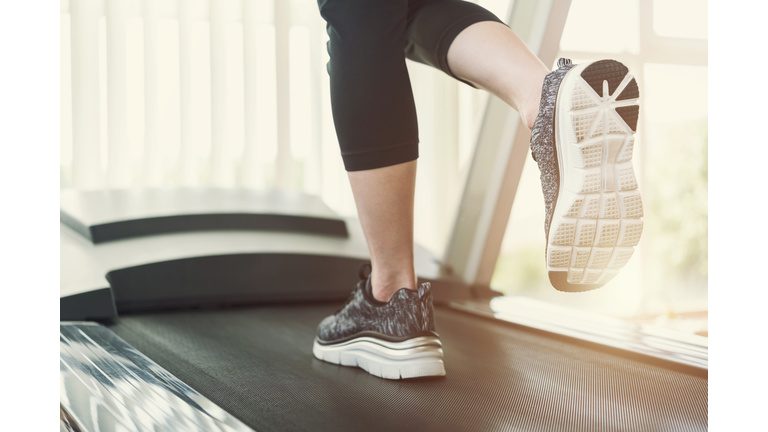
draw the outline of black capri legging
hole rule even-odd
[[[468,26],[481,21],[501,21],[493,13],[473,3],[459,0],[318,0],[320,13],[327,23],[329,61],[327,66],[330,77],[331,102],[334,122],[346,171],[366,170],[404,163],[418,158],[418,130],[416,112],[405,58],[432,66],[463,82],[450,71],[447,61],[448,50],[455,37]]]

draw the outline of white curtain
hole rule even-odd
[[[314,0],[275,1],[271,0],[61,0],[61,187],[84,189],[197,186],[294,189],[317,195],[340,215],[355,215],[355,206],[341,159],[332,119],[329,96],[325,24]],[[487,94],[459,83],[436,69],[408,61],[417,109],[420,132],[420,153],[416,200],[416,241],[437,253],[442,253],[453,219],[475,138],[475,132]],[[503,18],[508,0],[479,2]]]

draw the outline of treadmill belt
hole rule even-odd
[[[316,325],[339,305],[319,304],[169,312],[124,316],[111,329],[130,344],[191,387],[257,431],[379,431],[604,430],[680,431],[707,429],[707,379],[676,372],[554,338],[440,307],[436,308],[437,330],[444,345],[446,376],[394,381],[371,376],[361,369],[324,363],[311,356]]]

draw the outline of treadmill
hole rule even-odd
[[[375,377],[362,370],[323,362],[312,357],[312,344],[318,322],[340,306],[356,282],[357,268],[369,259],[358,220],[338,217],[316,197],[298,193],[211,189],[62,192],[61,233],[60,361],[62,429],[78,431],[135,430],[433,430],[437,431],[554,430],[707,430],[707,338],[639,325],[525,298],[492,296],[447,273],[436,257],[417,245],[415,251],[418,282],[430,281],[434,287],[437,329],[443,343],[446,376],[394,381]]]
[[[327,363],[313,358],[312,344],[319,321],[339,308],[355,285],[358,268],[370,259],[358,219],[338,216],[317,197],[296,192],[190,188],[95,191],[62,190],[60,218],[60,429],[72,431],[392,431],[554,431],[700,431],[708,428],[708,338],[633,323],[521,297],[503,297],[491,289],[490,282],[527,153],[529,135],[519,124],[516,112],[497,99],[489,97],[447,249],[441,257],[415,244],[415,267],[420,282],[432,282],[437,326],[443,346],[446,376],[386,381],[360,369]],[[506,21],[546,64],[553,64],[570,0],[515,0]]]

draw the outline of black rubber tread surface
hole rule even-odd
[[[639,98],[639,89],[636,80],[633,78],[627,85],[624,89],[616,99],[617,100],[623,100]]]
[[[444,346],[446,376],[411,380],[383,380],[358,369],[321,362],[311,355],[317,322],[337,308],[336,304],[325,304],[150,314],[123,317],[111,329],[129,343],[215,403],[258,431],[353,431],[366,430],[399,431],[594,430],[669,431],[707,430],[708,380],[671,371],[444,308],[436,308],[437,330]]]
[[[609,87],[609,94],[612,95],[628,72],[628,68],[618,61],[612,60],[601,60],[595,62],[587,67],[581,72],[581,76],[592,88],[599,96],[603,97],[603,81],[607,79]]]
[[[619,107],[615,108],[616,111],[633,131],[636,131],[639,113],[639,106],[635,105],[633,106]]]

